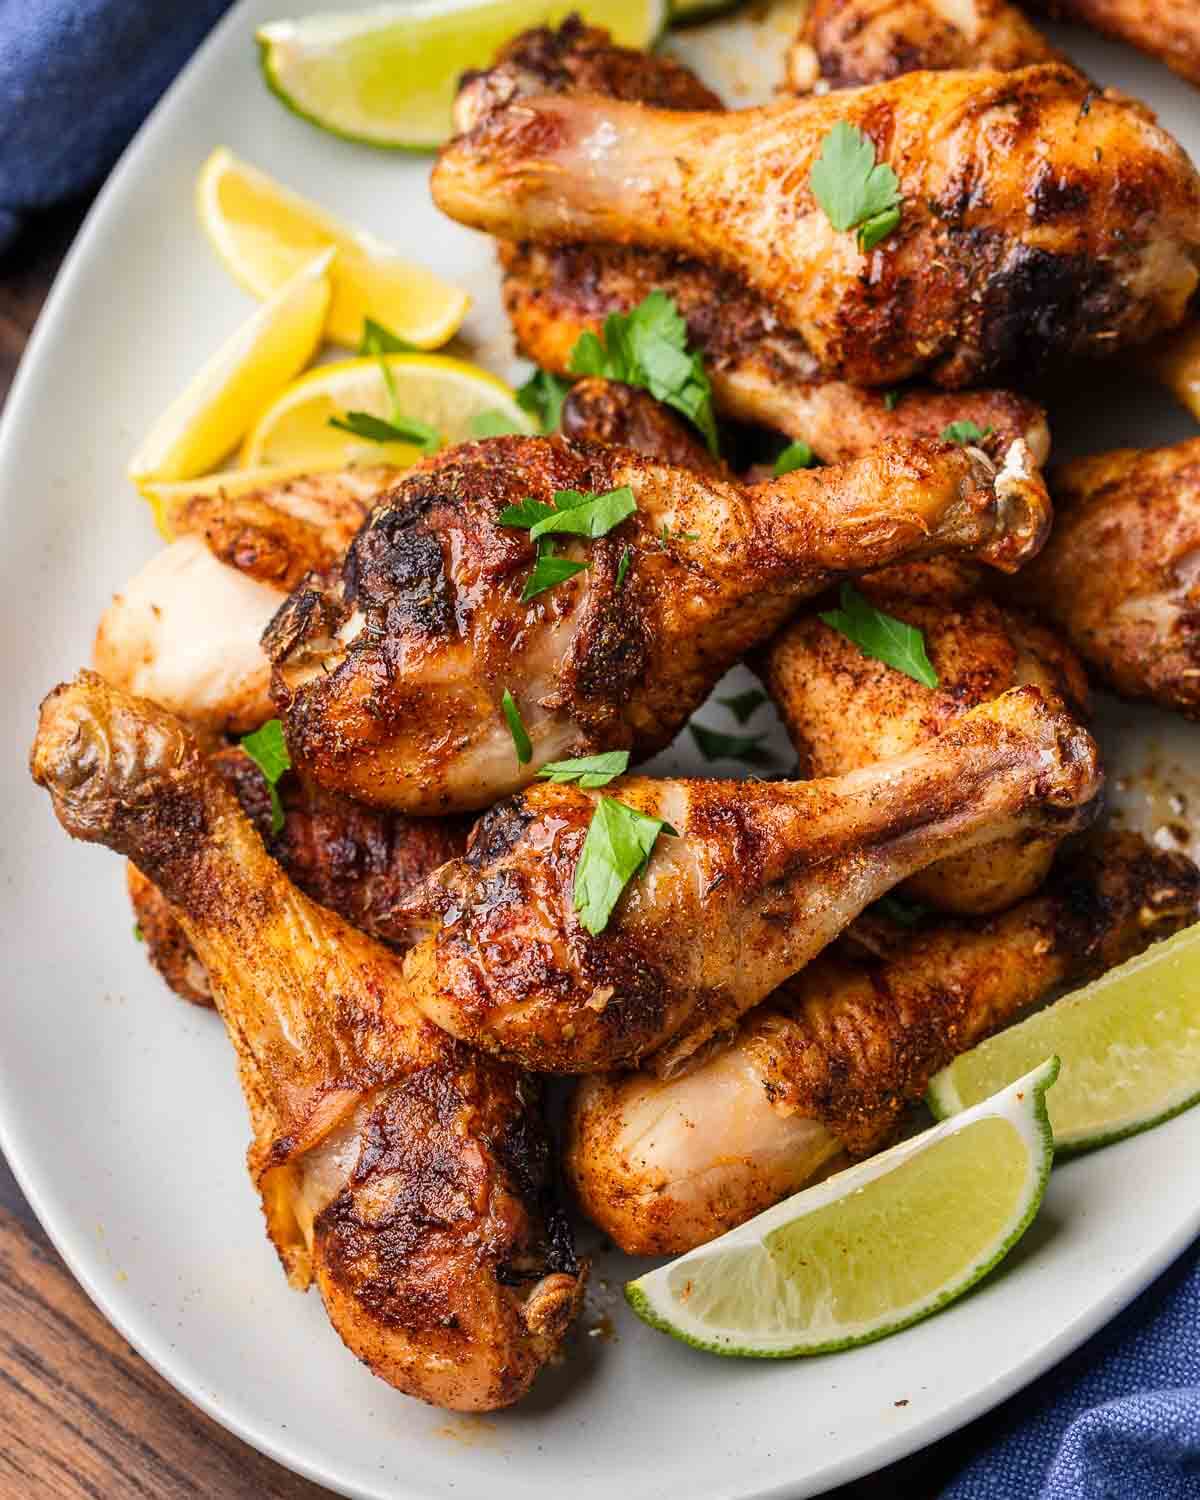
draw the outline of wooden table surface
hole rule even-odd
[[[52,1247],[0,1155],[0,1500],[173,1500],[177,1497],[202,1497],[206,1500],[315,1500],[331,1492],[291,1474],[245,1445],[189,1404],[136,1353],[91,1304]],[[47,214],[0,261],[0,405],[56,270],[82,217],[83,204]],[[842,1489],[826,1500],[932,1500],[972,1450],[971,1429],[965,1433],[875,1477]]]

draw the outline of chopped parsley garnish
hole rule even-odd
[[[802,441],[796,441],[789,444],[775,459],[774,472],[776,478],[798,469],[807,469],[817,465],[817,459],[810,445]]]
[[[890,390],[883,393],[883,404],[886,411],[891,412],[895,410],[901,400],[902,392],[898,390]]]
[[[419,352],[416,346],[398,337],[385,326],[370,318],[365,318],[358,352],[360,356],[381,355],[387,353],[412,353]]]
[[[470,421],[473,437],[482,438],[524,433],[525,429],[499,408],[491,408],[475,414]]]
[[[624,774],[628,767],[631,753],[627,750],[620,750],[605,753],[548,763],[539,770],[537,775],[556,784],[575,782],[583,789],[594,789],[605,785],[615,778]]]
[[[745,735],[732,735],[717,731],[693,721],[689,725],[690,732],[699,750],[707,761],[733,760],[755,765],[771,764],[774,758],[762,744],[765,734]]]
[[[132,930],[134,940],[139,943],[143,943],[146,939],[140,923],[134,922]]]
[[[528,529],[546,517],[554,515],[554,508],[544,503],[526,496],[518,505],[506,507],[498,516],[498,524],[504,527]]]
[[[927,656],[922,632],[906,623],[877,609],[851,585],[843,583],[840,596],[840,609],[820,614],[822,621],[848,638],[868,657],[880,660],[930,688],[938,687],[939,679]]]
[[[768,701],[768,695],[760,688],[753,688],[732,696],[715,700],[731,712],[739,724],[745,724],[759,708]]]
[[[682,414],[700,430],[712,455],[719,452],[711,386],[701,355],[688,349],[687,326],[673,299],[662,290],[654,290],[627,314],[610,314],[605,320],[602,336],[588,330],[578,338],[570,358],[571,373],[603,377],[643,388],[658,400]]]
[[[900,220],[902,201],[899,179],[890,166],[877,160],[874,144],[859,128],[845,121],[838,121],[826,136],[809,178],[810,189],[835,229],[840,232],[856,230],[860,250],[869,251],[896,228]]]
[[[633,558],[632,547],[626,546],[619,561],[615,581],[615,591],[619,591],[623,585]]]
[[[596,493],[567,490],[555,492],[555,508],[532,524],[529,536],[534,540],[553,534],[569,534],[594,539],[603,536],[638,509],[631,487],[624,486],[608,492]]]
[[[906,927],[912,927],[919,923],[928,912],[928,907],[914,902],[907,901],[893,893],[885,894],[868,910]]]
[[[577,562],[555,555],[553,542],[548,539],[540,543],[538,556],[533,570],[527,579],[520,598],[520,603],[528,602],[539,594],[590,568],[590,562]]]
[[[623,891],[630,880],[644,871],[660,833],[678,836],[675,829],[662,820],[647,816],[610,797],[601,796],[598,800],[576,867],[574,879],[574,906],[585,929],[594,936],[603,931]]]
[[[981,429],[973,420],[967,419],[950,423],[941,434],[941,441],[962,446],[980,444],[996,431],[991,424],[985,429]]]
[[[369,441],[380,443],[397,441],[416,444],[427,454],[436,452],[440,444],[440,435],[433,427],[417,419],[407,418],[397,412],[390,421],[366,412],[351,410],[340,416],[329,417],[329,425]]]
[[[519,405],[535,417],[543,433],[550,433],[557,430],[560,424],[562,406],[571,382],[545,370],[539,369],[516,391],[516,398]]]
[[[501,702],[501,707],[512,737],[518,762],[523,765],[530,761],[532,754],[532,744],[515,701],[510,691],[506,687]]]
[[[255,731],[241,738],[241,746],[258,767],[266,781],[271,805],[271,833],[278,834],[284,826],[284,815],[276,784],[292,764],[280,719],[270,719]]]

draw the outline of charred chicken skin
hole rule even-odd
[[[1099,680],[1125,698],[1148,701],[1200,720],[1200,439],[1154,450],[1120,450],[1064,464],[1054,477],[1057,519],[1048,549],[1012,592],[1012,597],[1037,610],[1060,630]]]
[[[439,864],[464,852],[471,824],[468,818],[414,818],[370,808],[330,793],[293,775],[286,775],[278,786],[285,819],[278,831],[273,828],[272,807],[266,782],[258,766],[240,749],[225,749],[211,756],[211,764],[236,797],[271,855],[300,890],[367,933],[377,933],[379,914],[388,913],[387,938],[394,948],[408,946],[394,919],[394,910]],[[130,896],[148,959],[175,993],[193,1003],[213,1005],[211,984],[162,893],[132,864],[126,869]]]
[[[1064,700],[1082,718],[1087,712],[1087,679],[1075,655],[1039,624],[980,595],[977,574],[960,566],[930,563],[888,569],[863,579],[859,586],[866,599],[879,610],[920,630],[939,685],[931,688],[873,657],[815,613],[794,620],[754,662],[797,748],[803,774],[826,777],[866,766],[934,739],[961,714],[1015,686],[1030,684]],[[968,854],[930,866],[906,882],[905,891],[916,900],[949,912],[982,913],[1004,909],[1037,889],[1049,869],[1059,837],[1051,828],[976,847]]]
[[[982,454],[947,445],[893,443],[850,465],[793,473],[751,488],[652,462],[623,448],[507,436],[458,447],[409,471],[356,537],[337,573],[302,584],[272,622],[263,642],[274,663],[273,689],[294,761],[316,782],[377,806],[420,814],[480,808],[532,781],[542,764],[576,754],[630,747],[639,758],[667,745],[726,668],[774,632],[801,600],[823,591],[835,578],[916,555],[972,555],[1005,569],[1017,566],[1040,546],[1050,519],[1044,487],[1019,443],[999,474]],[[588,567],[528,600],[521,599],[539,556],[528,529],[500,523],[502,512],[531,498],[548,506],[561,491],[604,493],[628,486],[637,504],[633,514],[596,541],[563,537],[562,555]],[[507,691],[523,721],[533,752],[520,762],[502,705]]]
[[[635,1063],[653,1053],[657,1071],[678,1071],[786,978],[801,969],[868,905],[930,863],[1000,837],[1045,830],[1065,831],[1087,822],[1100,784],[1096,746],[1082,726],[1033,688],[1019,688],[959,718],[935,742],[841,777],[792,783],[628,779],[614,782],[607,794],[677,831],[659,837],[644,877],[628,884],[602,932],[588,932],[574,905],[576,869],[598,795],[567,785],[541,784],[496,807],[479,821],[466,857],[443,865],[401,915],[407,922],[423,910],[431,933],[405,957],[405,975],[413,997],[431,1019],[454,1035],[541,1071],[582,1072]]]
[[[487,1410],[518,1400],[557,1347],[580,1299],[582,1276],[549,1193],[549,1160],[535,1085],[517,1071],[455,1043],[411,1005],[396,954],[299,892],[269,856],[235,798],[182,723],[154,705],[111,688],[91,672],[46,698],[32,755],[32,774],[49,792],[59,821],[71,835],[126,854],[161,889],[208,974],[235,1051],[254,1130],[248,1165],[262,1199],[268,1230],[294,1286],[317,1284],[333,1325],[349,1348],[377,1374],[404,1392],[455,1410]]]
[[[592,95],[520,97],[487,113],[443,150],[431,179],[435,200],[450,217],[508,239],[552,244],[604,241],[699,258],[737,278],[766,301],[781,324],[797,334],[825,374],[860,384],[890,384],[924,373],[943,386],[959,387],[1014,368],[1024,376],[1061,357],[1108,354],[1182,322],[1200,277],[1200,180],[1182,149],[1134,105],[1100,95],[1066,65],[1045,64],[1013,72],[921,73],[869,87],[734,112],[664,110]],[[833,125],[843,121],[863,129],[899,178],[904,204],[900,225],[879,247],[864,255],[853,233],[838,234],[810,188],[810,172]]]
[[[393,468],[369,467],[298,477],[260,492],[236,496],[199,494],[172,509],[172,542],[153,557],[115,597],[101,619],[94,645],[94,666],[108,681],[135,694],[148,696],[203,730],[216,734],[252,730],[271,716],[269,663],[260,646],[261,633],[291,589],[311,570],[327,567],[348,545],[378,494],[396,477]]]
[[[1200,873],[1184,856],[1156,851],[1135,835],[1107,835],[1061,861],[1043,892],[991,921],[940,920],[878,958],[865,959],[846,947],[813,963],[743,1019],[730,1046],[684,1077],[665,1082],[644,1073],[599,1075],[581,1081],[569,1109],[565,1153],[567,1175],[586,1214],[622,1249],[631,1254],[676,1254],[710,1240],[799,1189],[844,1151],[860,1157],[887,1145],[909,1103],[920,1098],[934,1072],[1062,984],[1083,982],[1198,918]]]

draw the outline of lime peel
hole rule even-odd
[[[960,1115],[804,1191],[718,1239],[626,1285],[629,1304],[645,1322],[697,1348],[729,1357],[783,1358],[836,1352],[893,1334],[945,1307],[986,1276],[1020,1239],[1040,1208],[1055,1153],[1045,1096],[1058,1074],[1058,1058],[1050,1058],[1006,1089]],[[869,1316],[849,1319],[838,1315],[858,1302],[875,1304]],[[922,1255],[936,1281],[921,1284]]]

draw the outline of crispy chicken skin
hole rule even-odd
[[[500,244],[504,300],[520,350],[537,364],[559,375],[569,375],[570,353],[584,331],[600,332],[609,313],[627,313],[656,288],[670,293],[687,324],[689,344],[703,355],[718,410],[727,417],[775,429],[810,445],[825,462],[841,462],[860,457],[890,437],[938,438],[951,422],[970,419],[987,436],[982,445],[998,459],[1017,438],[1026,441],[1039,465],[1049,456],[1050,438],[1045,414],[1035,401],[1000,389],[945,392],[909,387],[893,405],[882,392],[823,378],[801,337],[782,326],[766,301],[729,275],[683,256],[628,247],[588,245],[542,246]]]
[[[216,733],[251,731],[271,715],[270,666],[259,644],[261,633],[290,589],[311,570],[329,566],[351,540],[379,491],[395,478],[395,469],[380,466],[296,477],[258,492],[238,496],[198,494],[171,507],[172,543],[154,555],[114,599],[100,620],[94,647],[94,666],[108,681],[134,694],[147,696],[205,731]]]
[[[557,1347],[578,1303],[583,1280],[548,1192],[549,1162],[536,1087],[522,1075],[451,1040],[411,1005],[395,954],[298,892],[270,857],[230,791],[180,721],[84,672],[45,699],[31,761],[34,779],[49,790],[58,819],[70,834],[126,854],[163,890],[209,976],[235,1051],[254,1130],[248,1165],[262,1198],[269,1231],[294,1286],[316,1282],[338,1334],[375,1373],[410,1395],[457,1410],[487,1410],[518,1400]]]
[[[608,241],[698,257],[738,278],[767,301],[782,324],[798,334],[826,374],[861,384],[890,384],[924,373],[943,386],[959,387],[1014,368],[1024,377],[1060,357],[1110,353],[1182,322],[1200,276],[1200,180],[1183,150],[1136,107],[1095,93],[1070,67],[1052,63],[1012,72],[923,72],[869,87],[734,112],[668,111],[591,95],[521,98],[488,114],[443,149],[431,180],[435,200],[450,217],[509,239],[556,243]],[[809,188],[809,175],[826,136],[838,120],[858,125],[899,177],[905,202],[900,227],[875,250],[863,255],[853,234],[836,232]]]
[[[1075,655],[1045,628],[979,594],[977,572],[960,566],[931,563],[890,568],[861,580],[860,590],[874,607],[919,629],[940,684],[932,689],[863,652],[815,612],[795,619],[754,661],[793,741],[805,775],[828,776],[863,767],[932,740],[962,713],[1026,682],[1065,700],[1080,718],[1087,714],[1087,679]],[[919,901],[949,912],[980,913],[1001,910],[1034,891],[1048,872],[1059,837],[1052,828],[1025,831],[1017,838],[980,845],[968,854],[928,867],[905,884],[905,893]]]
[[[372,804],[423,815],[484,807],[531,781],[546,761],[625,746],[644,757],[667,744],[731,663],[772,634],[800,601],[822,591],[836,577],[916,555],[973,555],[1005,569],[1017,566],[1040,546],[1050,519],[1044,487],[1019,444],[998,474],[983,454],[929,443],[889,444],[851,465],[794,473],[750,488],[652,462],[628,450],[545,438],[503,437],[461,446],[409,470],[354,540],[338,573],[303,584],[280,610],[263,640],[274,665],[273,688],[294,760],[314,781]],[[500,524],[501,511],[530,497],[548,503],[559,489],[604,492],[629,485],[638,510],[600,540],[562,539],[561,553],[591,566],[525,603],[520,598],[537,558],[528,530]],[[532,742],[532,757],[522,765],[500,703],[510,691]]]
[[[1055,18],[1082,23],[1159,59],[1192,83],[1200,84],[1200,11],[1193,0],[1028,0],[1029,7]]]
[[[598,796],[571,785],[540,784],[490,810],[476,826],[466,858],[443,865],[410,903],[428,919],[431,934],[407,954],[404,971],[413,997],[430,1018],[457,1036],[541,1071],[587,1072],[653,1057],[656,1071],[678,1072],[743,1013],[809,961],[869,904],[931,862],[1001,836],[1050,827],[1063,831],[1087,823],[1101,781],[1095,744],[1080,724],[1032,688],[1019,688],[959,718],[934,743],[837,778],[789,783],[659,780],[631,777],[612,783],[606,794],[678,830],[659,838],[644,877],[628,883],[603,932],[593,936],[582,925],[572,898],[576,867]]]
[[[1045,552],[1010,596],[1037,610],[1061,631],[1099,680],[1125,698],[1149,701],[1200,720],[1200,438],[1154,450],[1125,449],[1061,465],[1053,479],[1057,520]]]
[[[919,70],[943,70],[974,67],[1004,71],[1062,58],[1043,36],[1009,0],[812,0],[787,59],[787,86],[795,93],[808,93],[817,83],[835,89],[871,84]]]
[[[935,1071],[1063,983],[1080,983],[1198,918],[1200,872],[1182,855],[1158,852],[1134,834],[1106,835],[1060,861],[1045,891],[994,920],[942,921],[911,936],[886,957],[866,959],[843,950],[817,960],[744,1018],[730,1047],[682,1078],[664,1082],[643,1073],[600,1075],[581,1080],[568,1111],[565,1153],[567,1175],[586,1214],[623,1250],[632,1254],[676,1254],[710,1240],[799,1189],[844,1150],[861,1156],[883,1147]]]
[[[561,411],[561,432],[570,441],[608,444],[623,447],[665,464],[725,479],[733,477],[724,462],[710,453],[696,429],[643,389],[620,382],[594,377],[577,380],[566,394]]]
[[[471,824],[469,818],[415,818],[370,808],[330,793],[294,775],[285,775],[278,786],[285,817],[281,830],[273,831],[271,803],[263,774],[246,753],[233,747],[213,754],[211,764],[233,792],[266,847],[291,881],[314,900],[336,912],[362,930],[378,935],[378,917],[388,913],[386,938],[394,947],[407,947],[406,936],[395,922],[395,908],[441,863],[464,852]],[[127,870],[129,892],[148,959],[176,994],[194,1003],[212,1005],[211,985],[160,891],[130,863]]]

